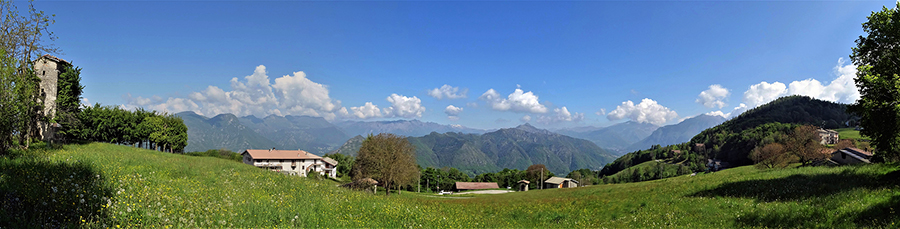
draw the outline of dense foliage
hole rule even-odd
[[[77,130],[70,130],[69,135],[75,141],[94,141],[133,145],[154,149],[167,152],[182,152],[187,143],[187,128],[179,117],[172,115],[146,111],[142,109],[130,111],[117,107],[96,105],[84,108],[78,117],[84,128]]]
[[[393,187],[399,187],[414,183],[419,177],[419,170],[417,169],[415,152],[413,146],[408,142],[406,138],[390,134],[383,133],[376,135],[369,135],[363,142],[351,172],[354,181],[365,178],[370,178],[379,182],[379,184],[389,190]],[[388,196],[390,192],[385,192]]]
[[[856,41],[857,46],[852,49],[851,60],[859,67],[855,81],[860,93],[861,97],[856,103],[850,106],[850,111],[860,116],[860,125],[864,128],[861,133],[871,138],[876,148],[875,160],[900,161],[900,116],[900,107],[897,103],[900,99],[900,63],[896,60],[900,59],[900,2],[897,2],[896,8],[890,9],[884,7],[881,11],[872,13],[866,22],[862,24],[866,37],[860,36]]]
[[[58,53],[58,49],[44,39],[54,40],[55,36],[48,30],[49,26],[55,22],[52,15],[48,15],[34,8],[32,2],[27,3],[28,9],[26,14],[19,14],[17,6],[12,1],[0,0],[0,44],[0,53],[3,59],[0,63],[0,86],[4,90],[0,90],[0,110],[3,110],[0,122],[4,127],[0,128],[0,154],[5,154],[8,149],[17,145],[27,149],[31,143],[40,136],[38,123],[49,121],[43,111],[43,97],[39,88],[40,80],[34,73],[32,60],[42,53]]]
[[[58,75],[57,86],[56,113],[51,121],[60,124],[60,128],[58,129],[56,134],[63,138],[75,138],[72,132],[76,132],[84,128],[78,117],[81,111],[81,97],[84,87],[80,83],[81,79],[80,75],[81,69],[68,64],[63,64],[63,71]]]

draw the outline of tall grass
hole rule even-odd
[[[480,195],[464,199],[452,199],[406,193],[387,197],[342,189],[333,182],[286,176],[227,160],[205,157],[193,157],[98,143],[82,145],[68,145],[59,149],[37,150],[0,158],[0,227],[13,227],[21,225],[111,227],[157,226],[162,227],[400,227],[410,228],[461,227],[641,227],[891,227],[900,222],[895,211],[900,205],[900,188],[895,165],[875,165],[855,167],[811,167],[777,170],[760,170],[750,167],[741,167],[713,173],[636,183],[604,185],[570,189],[537,190],[497,195]]]

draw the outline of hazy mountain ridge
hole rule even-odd
[[[499,171],[504,168],[519,169],[524,169],[533,164],[544,164],[553,172],[559,174],[565,174],[572,170],[584,168],[597,169],[613,160],[617,157],[589,141],[555,133],[525,124],[515,128],[502,129],[484,134],[468,134],[452,132],[442,133],[433,132],[424,136],[407,138],[416,148],[417,160],[418,164],[424,167],[453,167],[469,174]],[[360,139],[348,141],[340,149],[332,152],[350,155],[355,155],[361,144],[362,136]]]
[[[237,152],[250,148],[258,148],[281,147],[281,145],[276,143],[257,133],[242,124],[237,117],[231,114],[221,114],[212,118],[208,118],[189,111],[185,112],[177,113],[176,116],[181,117],[188,128],[188,144],[185,149],[186,152],[195,151],[203,151],[211,149],[226,149]]]
[[[431,122],[422,122],[418,120],[397,120],[393,121],[373,121],[375,122],[350,121],[338,122],[334,124],[350,136],[360,135],[365,137],[369,134],[390,133],[403,136],[422,136],[430,134],[432,132],[444,133],[449,132],[474,133],[483,133],[487,132],[486,130],[476,129],[466,127],[458,125],[444,125]]]
[[[659,145],[663,146],[681,143],[690,141],[692,137],[707,129],[720,124],[727,120],[723,117],[719,116],[699,115],[698,116],[686,119],[680,123],[661,127],[657,129],[646,138],[629,146],[626,150],[629,152],[638,150],[647,149],[654,145]]]
[[[641,123],[632,121],[629,121],[605,127],[582,127],[562,129],[556,131],[556,133],[563,134],[569,136],[588,140],[594,143],[601,148],[612,150],[618,155],[625,153],[625,149],[635,143],[640,141],[649,136],[659,127],[653,124],[647,123]]]

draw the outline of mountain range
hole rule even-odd
[[[720,124],[727,120],[723,117],[719,116],[699,115],[698,116],[686,119],[680,123],[661,127],[652,132],[651,134],[642,140],[633,144],[625,149],[628,152],[650,148],[654,145],[659,145],[663,146],[676,144],[690,141],[692,137],[698,134],[702,131]]]
[[[646,138],[660,127],[653,124],[629,121],[601,128],[593,127],[587,127],[573,128],[557,130],[556,132],[562,134],[591,141],[605,149],[615,152],[620,155],[626,153],[626,148]]]
[[[595,170],[614,160],[616,156],[601,148],[592,142],[536,128],[528,124],[524,124],[514,128],[508,128],[482,134],[467,134],[456,132],[439,133],[435,132],[419,137],[408,137],[409,142],[416,147],[417,163],[422,167],[452,167],[471,175],[488,172],[495,172],[506,168],[523,170],[534,164],[544,164],[551,171],[557,174],[566,174],[573,170],[585,168]],[[362,143],[363,137],[357,136],[346,143],[337,150],[332,152],[355,156]]]

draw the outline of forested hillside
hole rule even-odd
[[[638,164],[657,159],[671,163],[676,163],[684,165],[696,172],[705,169],[706,159],[717,159],[728,163],[732,166],[748,165],[753,163],[749,156],[752,151],[765,143],[777,142],[791,134],[796,127],[803,125],[824,126],[828,128],[838,128],[854,118],[845,112],[846,105],[814,99],[803,96],[789,96],[781,98],[759,107],[748,111],[735,118],[703,131],[692,138],[689,142],[667,146],[654,146],[646,150],[639,150],[625,155],[604,167],[600,174],[602,176],[610,176]]]

